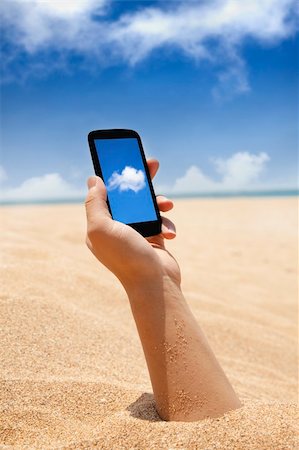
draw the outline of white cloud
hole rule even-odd
[[[249,186],[252,182],[256,181],[264,169],[266,162],[270,161],[269,155],[263,152],[257,155],[246,152],[240,152],[236,153],[226,160],[219,158],[214,160],[217,170],[223,177],[222,184],[228,188],[240,188],[244,186]]]
[[[133,190],[136,193],[145,187],[145,176],[143,170],[138,170],[130,166],[126,166],[121,173],[114,171],[108,181],[107,188],[108,192],[113,190],[118,189],[122,192],[123,191]]]
[[[118,21],[112,29],[110,36],[117,44],[123,46],[123,53],[134,62],[159,46],[172,44],[176,45],[194,57],[205,57],[210,55],[206,39],[221,39],[227,47],[232,47],[246,37],[251,37],[265,41],[271,41],[287,37],[294,30],[295,22],[287,18],[295,4],[294,0],[254,0],[243,2],[236,0],[213,0],[208,2],[180,2],[179,5],[165,10],[158,8],[149,7],[134,14],[127,14]]]
[[[81,45],[80,41],[88,31],[88,27],[93,23],[92,16],[94,13],[101,12],[106,0],[78,0],[74,1],[60,0],[2,0],[0,8],[0,12],[3,25],[5,26],[7,38],[11,40],[14,44],[30,54],[49,48],[60,48],[62,51],[66,49],[71,50],[80,50]]]
[[[163,187],[167,192],[180,194],[185,193],[218,192],[225,192],[241,190],[254,190],[258,187],[261,187],[261,184],[258,185],[259,178],[265,168],[266,163],[270,160],[269,156],[265,153],[261,153],[257,155],[246,152],[239,152],[234,154],[226,160],[218,158],[212,161],[217,171],[221,176],[220,180],[214,179],[204,174],[200,168],[196,166],[191,166],[184,175],[176,180],[173,187]]]
[[[262,176],[270,159],[267,153],[252,154],[248,152],[239,152],[226,159],[216,158],[211,160],[219,177],[212,177],[205,174],[200,167],[194,165],[188,168],[184,175],[176,179],[173,185],[156,186],[155,192],[168,195],[182,194],[221,193],[243,191],[253,192],[257,190],[289,190],[298,189],[298,181],[291,177],[289,181],[285,180],[280,180],[271,183],[263,181]],[[87,192],[86,187],[78,188],[67,181],[58,173],[52,173],[30,178],[26,180],[16,187],[7,187],[7,180],[9,180],[3,167],[0,166],[0,202],[22,202],[83,199]],[[136,192],[145,187],[145,176],[143,172],[132,167],[127,166],[121,173],[115,171],[109,179],[107,189],[111,190],[118,189],[122,191],[132,190]]]
[[[204,174],[200,168],[194,165],[189,167],[184,175],[176,180],[174,186],[170,190],[176,193],[185,193],[190,192],[215,190],[216,184],[214,181]]]
[[[112,20],[108,14],[114,6],[112,0],[2,0],[0,8],[1,21],[4,25],[5,36],[16,47],[32,56],[40,51],[55,50],[60,54],[65,55],[72,52],[87,58],[91,57],[101,65],[114,64],[124,61],[132,65],[149,56],[152,51],[163,48],[175,48],[195,60],[207,59],[219,69],[219,88],[215,89],[214,95],[219,98],[229,90],[245,92],[249,89],[245,64],[239,51],[244,41],[249,38],[267,44],[274,44],[292,35],[296,31],[298,11],[295,0],[214,0],[195,2],[164,2],[155,7],[145,5],[135,10],[123,14],[118,18]],[[5,65],[10,65],[9,55],[6,55]]]
[[[41,201],[48,200],[73,199],[83,197],[85,194],[84,190],[77,189],[66,181],[57,173],[50,173],[37,177],[33,177],[26,180],[20,185],[17,187],[2,187],[0,193],[0,201],[4,202],[7,201]]]

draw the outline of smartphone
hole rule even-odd
[[[161,219],[153,187],[149,173],[140,136],[136,131],[124,129],[112,129],[110,130],[101,130],[91,131],[88,136],[88,140],[95,172],[98,176],[102,178],[107,189],[107,203],[113,219],[129,225],[145,237],[156,235],[161,232]]]

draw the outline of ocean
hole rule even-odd
[[[299,189],[294,189],[290,190],[285,190],[251,191],[244,191],[209,193],[173,194],[169,195],[169,198],[174,199],[184,199],[197,198],[202,199],[206,198],[211,199],[221,199],[238,198],[236,197],[244,198],[273,197],[294,197],[299,196]],[[84,202],[84,197],[77,198],[44,199],[28,200],[0,200],[0,206],[34,205],[67,204],[78,204]]]

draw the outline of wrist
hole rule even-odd
[[[183,295],[182,294],[179,281],[174,277],[160,271],[154,275],[138,277],[138,279],[121,281],[126,291],[131,304],[140,303],[144,304],[147,303],[153,304],[163,302],[167,292],[167,298],[171,298]]]
[[[168,266],[161,264],[159,260],[156,260],[154,264],[149,264],[144,267],[139,267],[125,273],[123,271],[119,277],[118,277],[128,294],[135,291],[155,290],[162,285],[175,287],[180,290],[181,282],[181,276],[179,268],[175,260],[173,258],[172,264],[168,264]]]

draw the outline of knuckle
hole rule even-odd
[[[87,233],[87,240],[88,238],[91,243],[94,238],[98,233],[98,228],[95,223],[92,222],[88,224]]]
[[[94,196],[90,193],[89,192],[85,200],[85,206],[87,207],[91,204],[92,204],[94,200]]]

